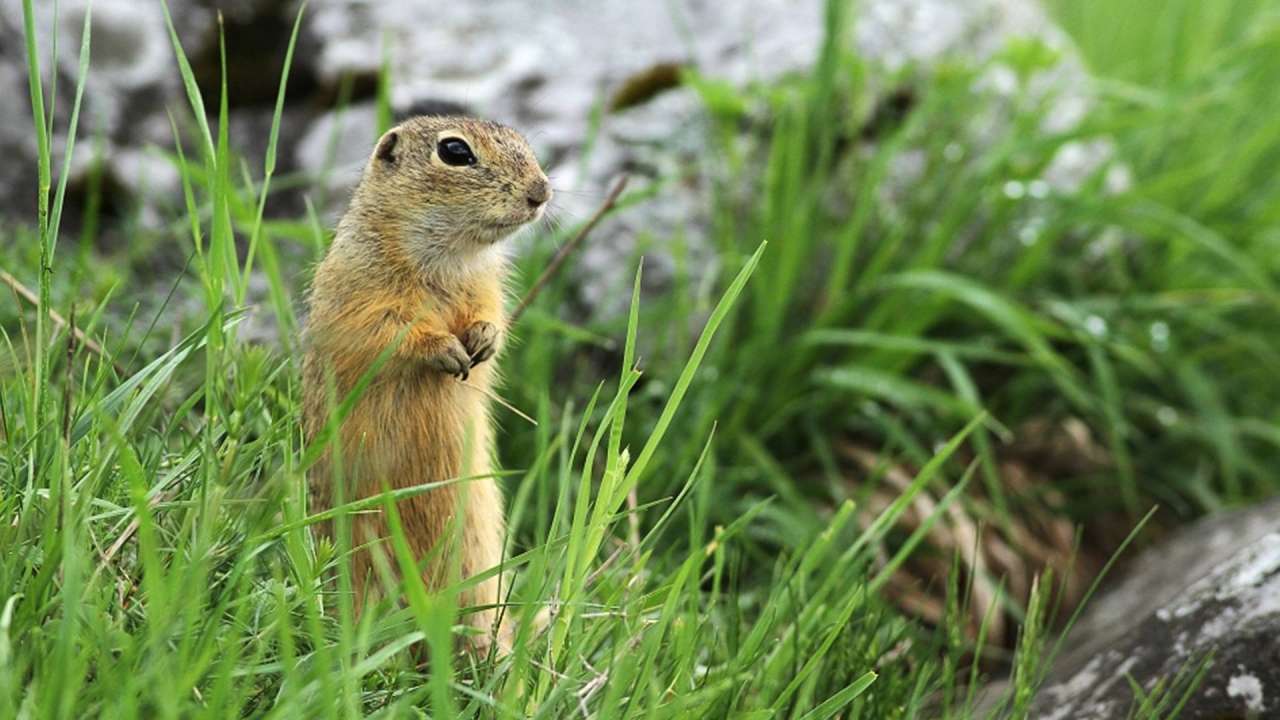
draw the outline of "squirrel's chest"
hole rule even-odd
[[[460,335],[478,321],[501,322],[504,317],[501,287],[498,282],[473,282],[464,287],[450,290],[433,289],[424,294],[420,301],[424,316],[431,318],[443,328],[456,335]]]
[[[427,297],[419,308],[405,308],[404,315],[423,321],[437,330],[446,331],[459,336],[474,322],[477,312],[474,304],[467,302],[465,298],[441,297]]]

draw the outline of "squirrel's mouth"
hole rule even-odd
[[[510,236],[522,227],[529,223],[531,219],[504,219],[502,220],[487,220],[482,223],[483,230],[481,239],[484,244],[495,244]]]
[[[498,220],[488,220],[484,223],[490,230],[507,232],[512,231],[522,226],[540,219],[541,212],[532,212],[528,216],[519,218],[506,218]]]
[[[526,220],[520,220],[516,221],[490,221],[485,223],[486,227],[491,230],[497,232],[506,232],[515,230],[529,221]]]

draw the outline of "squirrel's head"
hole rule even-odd
[[[425,116],[412,118],[391,129],[381,137],[367,165],[356,196],[364,212],[376,214],[378,222],[392,224],[409,247],[404,249],[424,259],[444,253],[463,252],[491,246],[522,226],[540,218],[552,195],[551,185],[524,137],[511,128],[492,122],[456,116]]]

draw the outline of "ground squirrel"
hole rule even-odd
[[[331,507],[336,494],[333,482],[341,477],[347,501],[395,488],[492,473],[494,450],[488,396],[506,329],[503,303],[506,262],[501,240],[541,215],[553,192],[525,138],[512,129],[492,122],[456,117],[417,117],[389,130],[380,138],[336,232],[336,238],[316,272],[309,301],[303,370],[304,426],[311,441],[331,420],[331,397],[343,398],[386,350],[389,355],[340,427],[341,468],[334,467],[332,443],[309,475],[313,511]],[[408,542],[420,563],[427,563],[424,578],[428,588],[439,588],[457,571],[465,578],[499,565],[505,536],[501,490],[493,478],[453,484],[402,500],[397,506]],[[384,510],[352,516],[353,544],[370,546],[352,559],[358,602],[378,582],[371,553],[385,552],[393,569]],[[494,626],[500,581],[495,576],[464,592],[460,604],[487,608],[467,616],[468,622],[505,642],[505,633]]]

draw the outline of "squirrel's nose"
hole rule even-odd
[[[549,182],[545,178],[541,178],[533,183],[527,191],[526,196],[528,203],[531,208],[537,208],[545,204],[550,200],[552,193]]]

